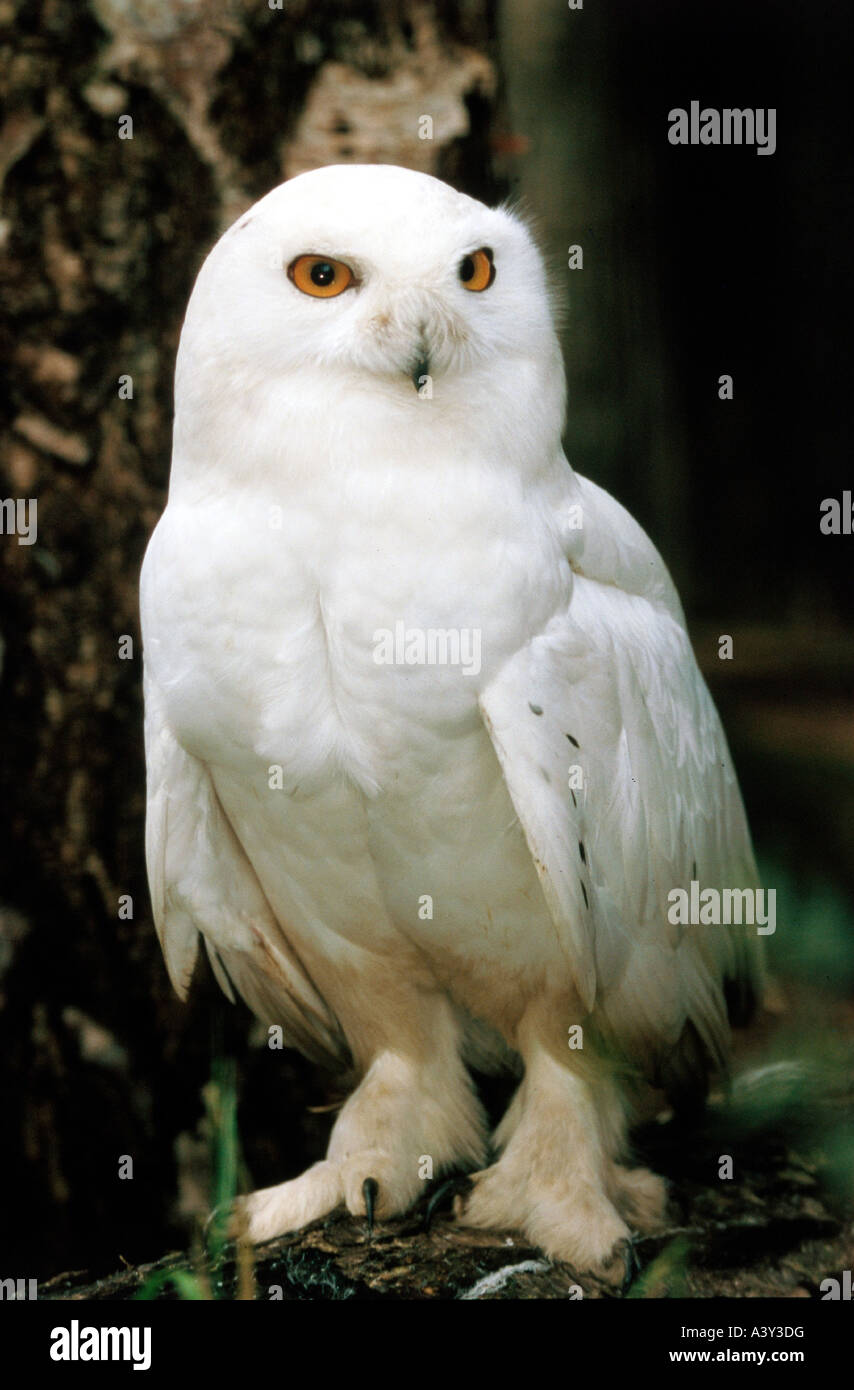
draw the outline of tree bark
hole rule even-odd
[[[0,536],[3,761],[0,776],[0,1030],[4,1187],[20,1199],[3,1205],[0,1243],[7,1257],[39,1275],[74,1264],[112,1269],[118,1252],[135,1260],[155,1255],[180,1234],[174,1145],[193,1128],[209,1066],[209,998],[204,981],[188,1009],[171,995],[150,917],[143,861],[144,790],[137,585],[143,549],[163,507],[169,467],[173,368],[183,312],[200,262],[223,229],[254,200],[285,178],[331,161],[394,161],[438,175],[483,198],[498,195],[488,150],[497,88],[490,1],[308,4],[306,0],[0,0],[0,72],[5,110],[0,123],[2,351],[8,366],[0,416],[3,497],[36,506],[36,543]],[[314,1073],[290,1053],[271,1067],[247,1046],[249,1019],[241,1008],[222,1026],[241,1060],[247,1152],[256,1177],[271,1180],[319,1155],[326,1124],[305,1114],[306,1103],[327,1098]],[[133,1181],[116,1178],[122,1154],[136,1159]],[[31,1211],[40,1212],[41,1248],[32,1249]]]

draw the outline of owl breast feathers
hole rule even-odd
[[[727,1065],[730,1011],[747,1018],[761,978],[756,928],[683,923],[671,908],[675,889],[754,889],[757,877],[741,799],[722,728],[693,656],[678,598],[658,551],[624,509],[595,484],[576,475],[561,452],[565,381],[541,259],[524,224],[507,210],[492,210],[429,177],[385,165],[315,170],[273,190],[223,236],[202,267],[189,304],[178,356],[170,499],[147,550],[141,582],[148,780],[147,859],[154,915],[171,980],[186,995],[201,937],[219,982],[309,1057],[350,1074],[353,1090],[334,1123],[326,1158],[301,1175],[244,1199],[237,1215],[256,1242],[298,1227],[342,1204],[373,1219],[404,1211],[423,1192],[425,1176],[463,1167],[473,1174],[456,1219],[470,1225],[521,1230],[550,1255],[616,1278],[631,1230],[655,1228],[666,1205],[662,1180],[627,1163],[627,1086],[649,1081],[683,1104],[703,1096],[709,1074]],[[499,1127],[490,1135],[469,1067],[514,1073],[519,1084]]]

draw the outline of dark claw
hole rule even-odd
[[[467,1174],[457,1174],[450,1177],[440,1184],[430,1197],[425,1214],[423,1231],[429,1231],[432,1220],[437,1210],[444,1202],[447,1197],[457,1195],[464,1195],[471,1191],[473,1184]]]
[[[368,1239],[370,1240],[373,1233],[374,1215],[376,1200],[379,1194],[379,1185],[376,1179],[372,1177],[366,1177],[362,1185],[362,1190],[368,1227]]]
[[[634,1240],[630,1237],[625,1243],[624,1261],[625,1265],[625,1273],[620,1292],[622,1296],[626,1295],[641,1269],[635,1246]]]

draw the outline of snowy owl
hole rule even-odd
[[[469,1174],[453,1208],[461,1224],[521,1232],[550,1256],[616,1279],[635,1231],[655,1229],[665,1211],[665,1182],[629,1161],[628,1126],[636,1094],[651,1084],[679,1103],[704,1095],[710,1074],[726,1068],[731,1022],[749,1018],[762,975],[756,929],[685,922],[672,907],[674,889],[752,890],[757,881],[746,818],[723,730],[693,656],[677,592],[654,545],[621,505],[570,467],[561,449],[566,387],[543,265],[526,225],[507,209],[491,209],[431,177],[393,166],[337,166],[306,173],[273,190],[227,231],[204,262],[189,303],[177,360],[173,459],[168,503],[147,549],[141,580],[147,774],[147,864],[156,926],[173,986],[185,997],[202,936],[218,981],[304,1054],[349,1078],[325,1157],[302,1174],[243,1199],[242,1219],[255,1243],[298,1228],[342,1205],[372,1222],[404,1212],[425,1189],[425,1175]],[[519,1083],[498,1128],[490,1134],[470,1069],[514,1072]]]

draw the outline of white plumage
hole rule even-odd
[[[201,270],[189,305],[178,358],[173,462],[168,505],[150,543],[141,580],[148,776],[147,856],[155,919],[173,985],[185,995],[202,935],[219,979],[311,1058],[352,1071],[354,1089],[335,1122],[325,1162],[245,1202],[251,1237],[261,1241],[346,1204],[352,1212],[404,1210],[422,1191],[425,1164],[481,1168],[457,1215],[469,1224],[521,1229],[550,1255],[608,1273],[631,1229],[652,1227],[664,1211],[664,1185],[646,1170],[625,1168],[626,1096],[634,1073],[688,1099],[726,1059],[729,1035],[725,997],[745,1014],[760,976],[755,937],[729,927],[671,926],[666,895],[676,886],[751,887],[756,881],[748,830],[724,735],[691,651],[678,598],[657,550],[618,502],[570,469],[560,447],[565,381],[540,259],[524,225],[425,176],[389,166],[343,166],[308,173],[274,190],[223,236]],[[478,631],[480,671],[451,664],[379,664],[375,637],[403,622],[407,631]],[[490,1140],[466,1065],[518,1068],[523,1078],[501,1124]],[[581,1024],[583,1048],[570,1048],[568,1029]]]

